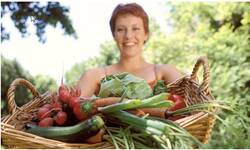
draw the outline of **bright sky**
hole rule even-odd
[[[159,0],[133,0],[135,1],[127,0],[111,0],[107,1],[101,0],[82,0],[78,1],[74,0],[66,1],[67,0],[61,2],[62,5],[70,8],[69,15],[71,19],[78,36],[78,39],[74,39],[73,37],[63,36],[63,31],[60,27],[56,28],[48,26],[46,29],[47,42],[45,44],[39,43],[37,38],[35,35],[35,29],[31,23],[28,30],[31,34],[28,38],[22,38],[20,34],[7,16],[1,19],[2,22],[7,29],[7,30],[11,32],[11,37],[9,41],[1,42],[1,54],[7,58],[12,59],[17,59],[24,69],[29,71],[33,75],[42,74],[49,75],[59,82],[63,72],[63,63],[65,71],[69,70],[73,65],[89,58],[90,57],[98,55],[100,48],[99,49],[100,44],[108,40],[112,40],[112,37],[109,26],[109,20],[112,12],[116,5],[120,3],[135,2],[139,4],[143,7],[150,17],[154,17],[161,26],[166,28],[166,23],[165,18],[167,10],[165,1]]]

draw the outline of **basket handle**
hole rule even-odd
[[[28,81],[22,78],[18,78],[14,80],[11,84],[7,92],[7,99],[8,109],[9,113],[13,114],[19,107],[17,106],[14,97],[15,99],[15,91],[17,86],[19,85],[23,85],[30,90],[34,97],[39,97],[40,95],[36,90],[34,86]]]
[[[202,65],[203,65],[204,72],[203,73],[203,81],[200,86],[200,89],[206,91],[204,92],[208,94],[209,92],[209,86],[210,76],[209,65],[208,60],[206,56],[201,56],[203,57],[199,57],[194,67],[192,72],[191,77],[192,80],[196,80],[197,79],[197,75],[199,67]]]

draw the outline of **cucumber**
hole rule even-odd
[[[61,141],[66,142],[82,142],[89,137],[93,136],[94,135],[103,127],[104,123],[104,122],[100,116],[93,116],[93,117],[77,124],[72,126],[62,127],[40,127],[36,125],[28,124],[26,124],[26,131],[33,134],[47,138]]]

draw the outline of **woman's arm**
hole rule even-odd
[[[165,84],[168,84],[173,82],[182,77],[183,77],[183,74],[178,70],[177,69],[174,65],[166,64],[162,64],[164,65],[160,65],[159,67],[161,78],[162,79],[164,80]]]
[[[80,88],[81,92],[81,96],[84,97],[89,97],[93,96],[95,92],[99,89],[99,85],[102,78],[105,74],[104,75],[103,69],[99,68],[95,68],[97,69],[93,69],[89,70],[83,74],[77,84],[77,87]]]

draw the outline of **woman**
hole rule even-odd
[[[120,51],[120,58],[118,63],[102,68],[98,68],[92,69],[83,74],[78,83],[78,86],[81,90],[81,97],[90,97],[94,94],[98,94],[100,87],[100,82],[106,75],[124,72],[127,72],[144,79],[148,82],[151,87],[153,87],[157,80],[164,80],[165,84],[171,83],[182,76],[180,72],[172,65],[166,64],[161,65],[157,65],[149,63],[143,58],[142,54],[142,50],[144,45],[148,39],[149,35],[148,16],[141,6],[135,3],[130,3],[123,5],[118,5],[114,10],[110,20],[110,26],[113,37]],[[150,115],[164,118],[166,109],[152,108],[150,109],[141,109],[147,114],[150,110]],[[101,142],[104,131],[100,129],[100,132],[94,136],[85,141],[91,143],[96,143]]]
[[[124,5],[122,4],[118,5],[114,10],[110,20],[110,26],[113,37],[119,49],[120,53],[120,58],[118,63],[102,68],[98,68],[92,69],[86,72],[80,79],[78,85],[80,87],[81,91],[83,97],[90,97],[94,94],[98,94],[100,86],[101,79],[107,75],[116,73],[127,72],[144,79],[148,82],[151,87],[153,87],[157,80],[164,80],[165,84],[171,83],[182,76],[180,72],[172,65],[166,64],[161,65],[157,65],[149,63],[143,58],[142,54],[142,50],[144,45],[149,37],[148,16],[141,6],[135,3],[129,3]]]

